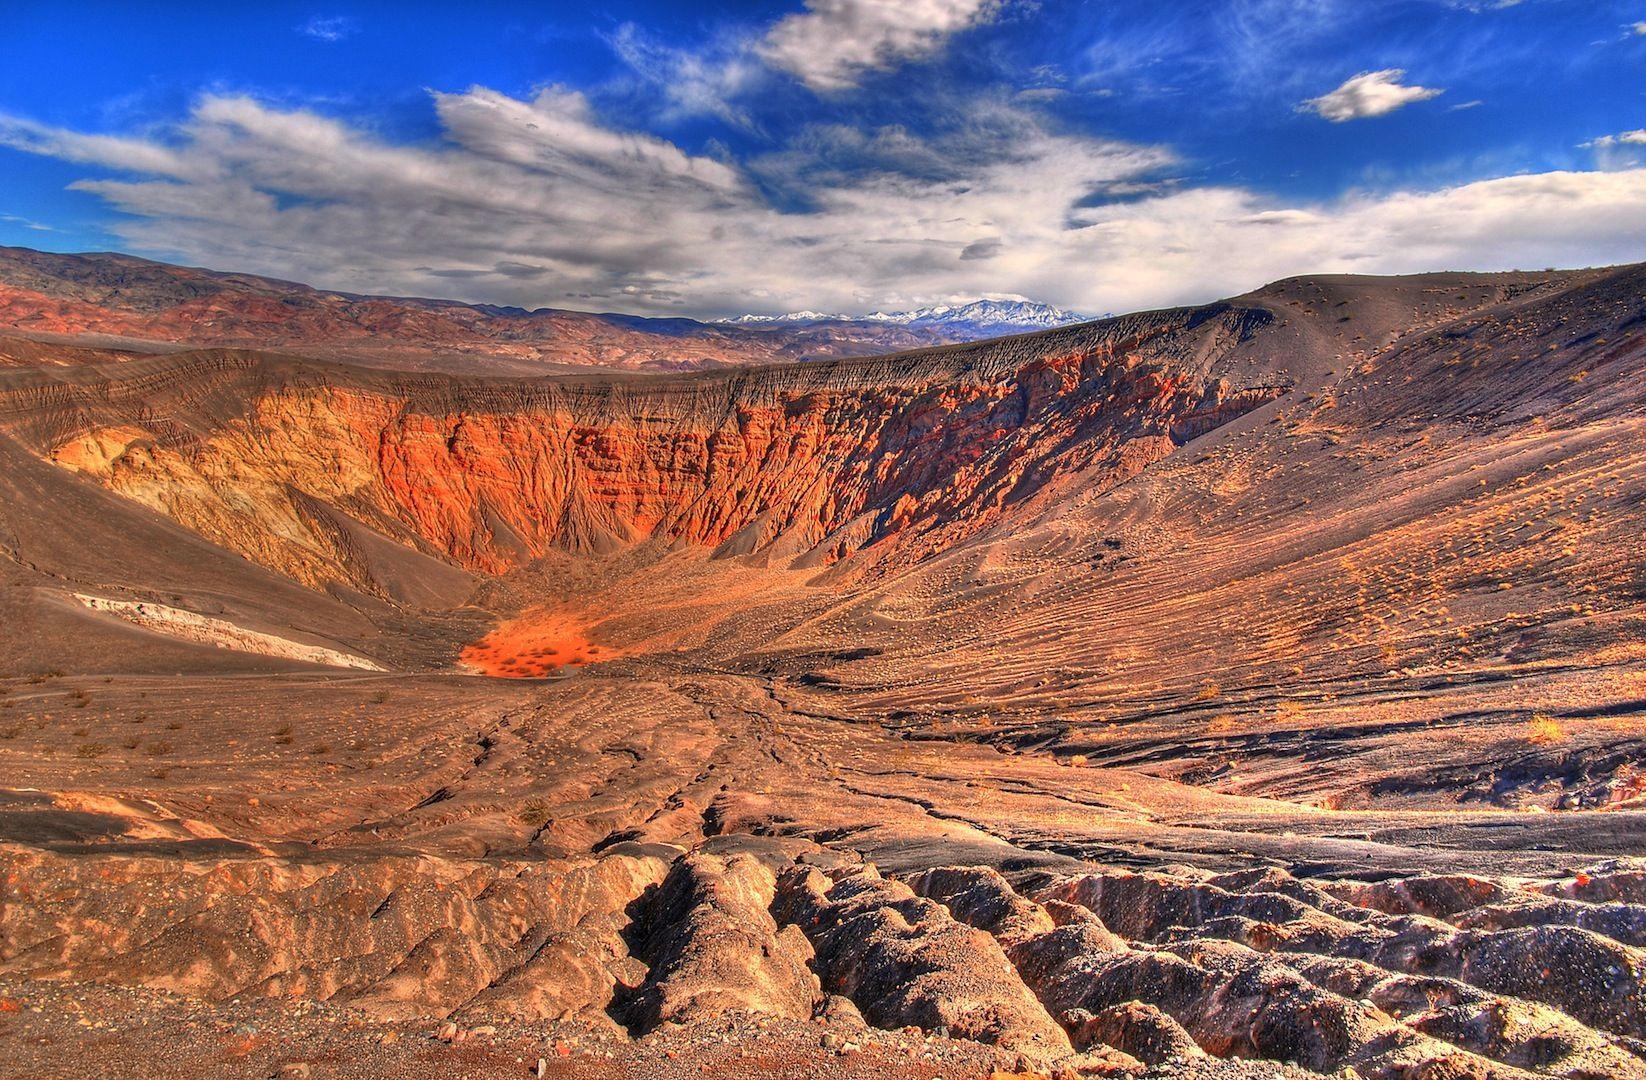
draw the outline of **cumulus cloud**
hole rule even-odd
[[[1304,102],[1302,108],[1315,113],[1328,121],[1340,123],[1352,120],[1382,116],[1416,102],[1434,98],[1444,92],[1439,89],[1402,85],[1400,80],[1406,75],[1405,70],[1392,68],[1357,74],[1331,92]]]
[[[953,34],[994,20],[1001,12],[1001,0],[806,0],[806,11],[787,16],[774,25],[755,48],[768,64],[794,75],[813,90],[829,92],[855,87],[866,72],[889,69],[900,63],[936,53]]]
[[[894,126],[863,131],[839,123],[807,129],[780,151],[747,161],[689,153],[668,140],[614,126],[580,93],[553,87],[528,100],[478,88],[433,96],[444,139],[434,144],[395,144],[338,119],[240,96],[204,97],[176,129],[155,137],[89,135],[0,117],[0,143],[102,168],[100,177],[75,184],[123,213],[114,228],[133,250],[194,263],[263,273],[351,291],[450,296],[493,303],[715,316],[746,311],[898,309],[986,294],[1034,297],[1073,310],[1118,310],[1208,300],[1294,273],[1396,272],[1629,261],[1646,245],[1646,168],[1522,175],[1433,190],[1357,195],[1320,203],[1292,204],[1236,187],[1171,183],[1175,160],[1167,149],[1070,133],[1009,98],[976,100],[946,127],[918,134]]]
[[[1584,148],[1602,150],[1622,146],[1646,146],[1646,129],[1640,129],[1621,133],[1616,135],[1608,135],[1580,144]]]

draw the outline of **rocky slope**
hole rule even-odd
[[[1076,331],[887,362],[832,363],[665,381],[465,382],[444,377],[404,383],[259,354],[182,354],[68,378],[17,378],[0,401],[33,447],[49,459],[164,513],[217,542],[317,587],[331,580],[372,589],[362,537],[412,543],[476,571],[502,574],[554,549],[604,555],[642,542],[682,543],[824,566],[868,546],[876,559],[912,559],[944,548],[997,520],[1008,506],[1043,496],[1048,477],[1086,472],[1102,487],[1119,483],[1200,431],[1276,397],[1285,383],[1233,372],[1232,351],[1273,317],[1263,310],[1233,308],[1119,320]]]
[[[0,375],[0,770],[0,1032],[25,1075],[56,1075],[147,1052],[171,1075],[529,1075],[596,1076],[1102,1076],[1585,1077],[1646,1075],[1645,896],[1646,562],[1646,270],[1288,281],[1210,308],[1138,315],[1011,340],[866,360],[679,375],[485,379],[365,370],[291,355],[225,350],[20,365]],[[315,665],[329,655],[387,670]]]

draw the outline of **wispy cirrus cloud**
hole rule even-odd
[[[0,222],[17,225],[30,230],[44,232],[54,232],[58,231],[52,226],[32,220],[22,216],[10,214],[0,214]]]
[[[1358,73],[1330,92],[1305,102],[1299,107],[1334,123],[1382,116],[1414,103],[1439,96],[1444,90],[1401,84],[1406,72],[1397,68]]]
[[[748,37],[728,32],[701,48],[683,48],[660,40],[633,23],[624,23],[607,40],[615,53],[666,105],[661,111],[668,118],[679,116],[713,116],[744,129],[753,125],[749,114],[737,99],[759,82],[766,69],[754,54]]]
[[[337,43],[359,32],[360,26],[358,20],[348,16],[333,15],[329,16],[316,15],[308,19],[297,28],[299,33],[324,43]]]

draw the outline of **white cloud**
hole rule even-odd
[[[1582,148],[1597,149],[1608,149],[1619,146],[1646,146],[1646,129],[1641,129],[1621,133],[1616,135],[1607,135],[1581,144]]]
[[[359,31],[359,24],[354,18],[343,16],[323,16],[315,15],[297,28],[299,32],[316,40],[328,43],[335,43],[343,40]]]
[[[1631,28],[1633,33],[1638,36],[1646,36],[1646,22],[1635,22]]]
[[[889,69],[900,63],[934,54],[956,33],[994,20],[1001,10],[1001,0],[806,0],[806,11],[787,16],[774,25],[755,48],[758,54],[773,67],[791,73],[815,91],[831,92],[855,87],[866,72]]]
[[[529,101],[479,87],[433,98],[445,139],[436,145],[391,144],[339,120],[241,97],[207,97],[166,140],[87,135],[0,118],[0,143],[132,175],[77,183],[127,215],[113,227],[132,249],[159,256],[363,292],[450,296],[497,303],[712,316],[742,311],[895,309],[983,294],[1028,296],[1074,310],[1107,311],[1209,300],[1298,273],[1479,269],[1631,261],[1646,244],[1646,168],[1518,175],[1436,190],[1357,195],[1320,203],[1295,204],[1234,187],[1194,187],[1162,179],[1175,160],[1167,149],[1069,134],[1010,98],[975,99],[952,127],[923,135],[894,127],[867,130],[833,124],[806,130],[781,152],[742,162],[690,154],[667,140],[611,126],[577,93],[552,87]],[[774,189],[807,212],[783,212],[765,193]]]
[[[0,113],[0,145],[72,162],[91,163],[118,170],[180,178],[190,171],[191,166],[180,156],[164,146],[143,139],[79,133]]]
[[[1406,72],[1401,69],[1385,69],[1356,75],[1331,92],[1305,102],[1302,107],[1334,123],[1384,115],[1416,102],[1433,98],[1444,92],[1439,89],[1401,85],[1400,81]]]

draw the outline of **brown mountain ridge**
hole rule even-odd
[[[961,329],[862,322],[817,326],[736,326],[676,318],[649,318],[544,308],[535,310],[432,299],[347,294],[259,276],[171,265],[115,253],[60,254],[0,246],[0,331],[34,342],[90,344],[135,353],[172,351],[182,342],[200,346],[301,350],[304,354],[392,368],[531,375],[590,366],[655,371],[681,370],[867,355],[963,340],[975,335]],[[18,347],[0,348],[0,364]]]

